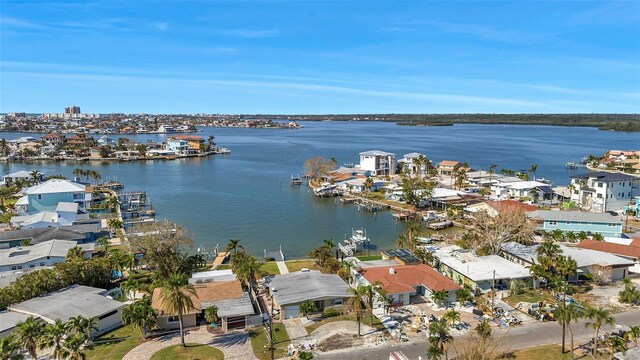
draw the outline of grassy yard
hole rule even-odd
[[[270,359],[269,341],[265,329],[261,327],[255,327],[250,333],[251,344],[255,356],[261,360],[266,360]],[[275,354],[275,358],[279,359],[287,356],[287,347],[290,343],[290,339],[286,331],[285,326],[281,323],[274,323]]]
[[[142,341],[139,330],[133,328],[129,325],[111,331],[95,339],[96,344],[86,351],[86,359],[109,360],[117,360],[121,359],[131,350],[140,344]]]
[[[382,259],[382,256],[380,255],[372,255],[370,256],[357,256],[356,258],[361,261],[365,261],[380,260]]]
[[[229,264],[222,264],[217,267],[216,266],[216,270],[226,270],[231,269],[231,265]]]
[[[171,360],[176,359],[199,360],[220,360],[224,359],[224,354],[219,349],[203,344],[187,343],[184,348],[180,345],[174,345],[161,350],[155,353],[151,358],[151,360]]]
[[[279,275],[280,273],[278,269],[277,264],[274,262],[268,262],[261,265],[261,272],[268,275]]]
[[[293,261],[287,261],[286,263],[287,269],[288,267],[289,272],[295,272],[299,271],[304,268],[310,269],[313,270],[320,270],[316,265],[314,260],[297,260]]]
[[[526,302],[535,303],[541,301],[551,302],[554,303],[556,302],[552,295],[549,292],[532,289],[529,289],[523,293],[516,295],[512,295],[503,299],[507,303],[512,306],[514,306],[520,302]]]
[[[344,314],[342,315],[326,318],[305,327],[308,334],[310,334],[321,326],[332,322],[343,321],[356,321],[356,317],[355,314]],[[373,316],[373,325],[370,321],[370,317],[367,315],[363,315],[362,320],[362,324],[370,326],[377,329],[383,329],[384,327],[380,321],[377,317]]]
[[[561,345],[546,345],[522,350],[514,352],[514,357],[507,357],[507,359],[524,360],[557,360],[572,359],[569,353],[561,354]],[[591,355],[584,355],[580,356],[576,355],[574,359],[592,359]],[[600,360],[609,359],[609,356],[599,356],[595,359]]]

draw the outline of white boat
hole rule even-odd
[[[348,240],[352,243],[357,245],[370,242],[370,240],[366,235],[366,230],[362,229],[358,229],[354,230],[352,228],[352,235]]]
[[[317,196],[328,196],[333,195],[333,191],[336,189],[337,185],[328,183],[324,183],[319,187],[313,189],[314,194]]]

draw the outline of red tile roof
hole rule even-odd
[[[423,264],[417,265],[402,265],[386,267],[378,267],[366,268],[361,271],[362,276],[371,283],[376,282],[380,282],[385,289],[391,294],[415,291],[415,286],[422,285],[433,291],[453,291],[458,290],[460,286],[448,278],[428,266]],[[390,272],[391,268],[395,271],[392,275]]]
[[[527,211],[534,211],[539,209],[539,207],[535,205],[526,204],[522,202],[515,200],[503,200],[501,201],[488,201],[487,204],[496,210],[500,210],[506,207],[511,207],[516,208],[520,210]]]
[[[576,246],[580,248],[600,251],[613,254],[637,258],[640,258],[640,238],[635,238],[630,245],[626,245],[607,242],[587,239],[581,241],[581,242]]]

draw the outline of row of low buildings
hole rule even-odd
[[[465,184],[459,189],[467,193],[476,193],[486,188],[491,198],[499,200],[506,199],[521,199],[525,198],[558,203],[569,200],[583,210],[593,212],[620,211],[631,202],[634,197],[640,196],[640,177],[621,173],[601,171],[572,176],[570,185],[552,188],[549,182],[543,179],[537,180],[527,180],[520,177],[469,169],[465,164],[457,161],[444,160],[434,165],[422,154],[415,152],[406,154],[400,159],[396,160],[396,154],[378,150],[372,150],[359,153],[359,164],[352,167],[341,167],[330,176],[344,189],[356,192],[364,191],[364,183],[367,177],[375,177],[373,189],[377,189],[383,186],[398,184],[400,182],[393,175],[406,171],[410,173],[437,176],[442,186],[452,188],[454,175],[461,171],[465,173]],[[452,180],[447,184],[442,182],[443,177]],[[390,176],[390,180],[386,181],[379,176]]]
[[[70,136],[50,133],[38,138],[29,136],[21,137],[7,141],[7,156],[26,156],[23,154],[31,154],[30,156],[45,158],[54,157],[66,158],[66,157],[111,158],[140,157],[147,157],[173,155],[195,155],[209,152],[214,143],[207,142],[203,137],[192,135],[170,135],[165,142],[148,141],[144,143],[134,143],[128,140],[121,143],[116,140],[105,135],[97,139],[85,134],[74,134]],[[144,145],[144,154],[140,149],[140,145]]]

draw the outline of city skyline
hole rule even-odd
[[[28,2],[3,0],[0,18],[0,112],[58,112],[73,103],[89,113],[273,113],[282,114],[373,113],[640,113],[640,2],[441,2],[435,3],[397,2],[335,2],[243,1],[237,2],[163,1],[150,6],[150,2],[60,2]]]

